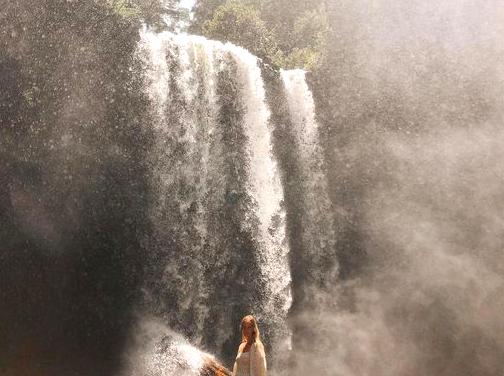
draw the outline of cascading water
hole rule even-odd
[[[150,218],[153,231],[145,240],[147,249],[152,250],[145,284],[146,310],[177,332],[182,333],[196,346],[220,352],[225,348],[233,348],[226,357],[233,360],[239,339],[231,336],[237,333],[240,317],[250,312],[259,319],[266,342],[278,353],[287,350],[289,334],[286,319],[291,302],[288,257],[282,187],[272,148],[272,125],[257,58],[242,48],[199,37],[165,32],[158,34],[142,30],[139,53],[145,65],[147,90],[151,108],[151,126],[156,138],[149,156],[151,188]],[[274,369],[274,360],[268,367]]]
[[[331,265],[323,258],[332,254],[335,247],[335,236],[331,205],[328,193],[326,176],[324,172],[322,152],[318,127],[315,116],[315,104],[306,80],[306,72],[299,69],[293,70],[281,70],[281,75],[287,98],[292,127],[290,132],[295,142],[294,147],[300,175],[297,182],[302,193],[300,206],[303,214],[300,218],[300,225],[301,231],[300,238],[302,245],[304,259],[309,262],[314,276],[323,277],[325,281],[316,281],[318,285],[317,290],[325,282],[331,283],[336,280],[336,275],[328,279],[329,275],[320,273],[326,265]],[[337,274],[337,269],[333,269],[332,274]],[[307,295],[315,296],[315,293]]]
[[[282,80],[285,99],[290,120],[282,135],[289,143],[289,149],[283,155],[285,176],[289,218],[289,230],[291,249],[291,269],[295,278],[293,286],[293,304],[289,313],[290,323],[294,328],[292,337],[293,347],[287,366],[287,374],[305,375],[313,372],[314,354],[322,356],[333,350],[323,346],[325,341],[313,340],[326,337],[328,332],[325,311],[335,308],[339,301],[337,288],[339,273],[337,261],[335,229],[332,208],[328,193],[328,188],[318,126],[315,116],[315,105],[305,77],[305,72],[301,70],[282,71],[280,75]]]

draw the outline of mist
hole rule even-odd
[[[322,303],[315,309],[301,309],[293,322],[315,332],[310,340],[299,338],[303,349],[293,355],[297,374],[355,375],[498,375],[503,368],[504,334],[501,316],[504,300],[503,261],[503,153],[501,147],[504,137],[501,127],[503,116],[502,26],[504,18],[499,2],[453,1],[434,2],[342,1],[328,4],[332,30],[332,55],[327,57],[326,69],[313,79],[320,120],[328,137],[326,144],[327,168],[339,237],[338,250],[340,281],[332,290],[318,290]],[[331,84],[323,84],[321,77],[330,77]]]

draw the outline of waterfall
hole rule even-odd
[[[251,313],[257,317],[267,343],[279,351],[286,349],[285,338],[290,337],[286,319],[291,302],[290,283],[283,190],[272,146],[270,111],[265,100],[265,91],[258,59],[242,48],[195,36],[165,32],[157,34],[143,29],[138,53],[145,67],[145,89],[149,99],[150,117],[145,126],[151,127],[155,137],[148,157],[150,174],[150,219],[153,231],[145,239],[146,248],[150,250],[145,288],[145,309],[172,329],[185,335],[193,345],[216,351],[231,347],[227,357],[234,360],[239,339],[231,336],[238,333],[239,321],[244,314]]]
[[[297,204],[302,208],[303,214],[300,218],[301,233],[299,235],[301,242],[303,265],[308,283],[303,287],[307,291],[311,288],[310,284],[315,283],[315,292],[305,294],[308,300],[320,294],[320,288],[326,285],[328,291],[333,289],[332,283],[336,282],[338,273],[337,266],[327,272],[323,273],[326,267],[332,264],[328,256],[335,260],[335,237],[331,203],[328,193],[328,186],[323,164],[324,159],[321,147],[319,130],[315,115],[315,104],[306,80],[306,72],[299,69],[293,70],[281,70],[281,77],[284,85],[291,122],[292,126],[290,130],[292,138],[295,142],[294,147],[300,176],[296,182],[301,192],[301,202]]]

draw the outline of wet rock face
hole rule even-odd
[[[21,1],[5,4],[0,16],[8,15],[0,28],[0,207],[0,283],[2,290],[0,301],[0,374],[114,375],[118,356],[130,325],[130,310],[136,298],[143,265],[137,233],[145,230],[145,172],[142,148],[149,143],[146,135],[142,135],[136,119],[142,112],[142,97],[139,93],[130,57],[136,45],[137,29],[131,30],[118,19],[93,2],[38,2]],[[7,39],[4,32],[6,24],[18,31]],[[89,29],[90,19],[96,22]]]

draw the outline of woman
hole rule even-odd
[[[266,358],[263,344],[262,344],[256,319],[251,315],[246,315],[241,321],[241,327],[242,341],[238,349],[238,353],[234,365],[232,375],[235,376],[266,376],[267,367],[266,362]]]

